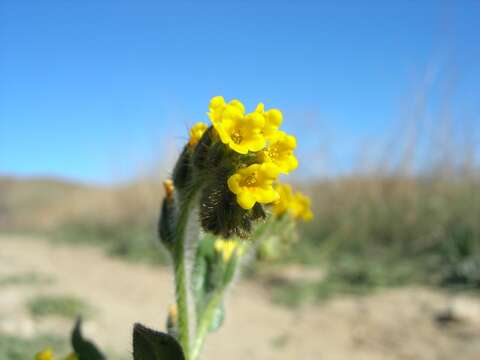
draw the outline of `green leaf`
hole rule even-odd
[[[213,332],[219,329],[222,325],[224,320],[225,314],[224,306],[222,302],[215,311],[212,317],[212,321],[209,327],[209,332]]]
[[[71,335],[71,343],[74,350],[79,360],[106,360],[105,355],[90,341],[84,338],[81,331],[82,320],[80,316],[76,322]]]
[[[133,356],[134,360],[185,360],[184,354],[180,344],[170,335],[160,332],[155,331],[137,323],[134,325],[133,336]]]

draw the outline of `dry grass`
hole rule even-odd
[[[102,246],[107,253],[136,261],[145,261],[153,263],[164,263],[165,257],[158,249],[156,238],[156,226],[163,190],[160,180],[145,179],[121,186],[109,187],[89,186],[48,179],[26,179],[0,178],[0,231],[27,232],[37,232],[49,234],[55,240],[72,243],[88,243]]]
[[[322,223],[329,228],[330,237],[337,239],[335,246],[339,247],[344,246],[346,241],[353,247],[362,247],[362,244],[376,244],[402,250],[405,254],[421,252],[433,246],[443,239],[448,237],[452,226],[464,226],[472,231],[472,235],[480,237],[480,225],[477,220],[480,209],[480,178],[447,179],[418,176],[414,178],[390,177],[351,177],[314,184],[310,189],[315,207],[315,213]]]
[[[130,223],[157,213],[163,193],[160,181],[144,180],[125,185],[113,187],[92,186],[52,179],[42,178],[24,179],[5,177],[0,179],[0,230],[50,230],[72,222],[92,221],[96,219],[111,225],[126,222]]]

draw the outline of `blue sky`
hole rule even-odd
[[[453,88],[449,96],[454,111],[460,119],[480,112],[480,1],[296,1],[112,1],[26,1],[0,0],[0,174],[60,176],[87,182],[108,183],[127,179],[158,161],[165,166],[182,145],[189,125],[205,118],[209,99],[215,95],[241,99],[251,109],[259,100],[284,112],[286,130],[295,134],[299,140],[300,173],[313,175],[344,170],[355,166],[358,145],[383,138],[413,100],[419,88],[428,87],[429,106],[433,108],[444,98],[446,84]],[[328,152],[329,162],[323,163],[323,154]]]

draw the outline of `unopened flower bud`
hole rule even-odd
[[[175,337],[177,336],[178,328],[177,330],[178,319],[177,308],[175,304],[171,304],[169,307],[166,328],[167,326],[167,332],[171,335]]]
[[[160,239],[165,246],[170,249],[174,242],[175,238],[174,233],[175,211],[175,205],[173,200],[173,194],[166,191],[166,196],[163,201],[162,206],[161,213],[158,225],[158,234]]]
[[[191,147],[195,147],[201,138],[208,127],[208,125],[202,122],[197,122],[190,130],[190,138],[188,144]]]
[[[53,350],[50,348],[48,348],[36,354],[35,359],[36,360],[53,360],[54,358]]]
[[[164,184],[165,195],[166,199],[171,202],[173,201],[173,197],[174,189],[173,181],[169,179],[168,179],[164,181],[163,186]]]
[[[206,170],[209,171],[213,168],[219,166],[224,155],[225,155],[226,149],[220,141],[214,141],[218,138],[213,127],[209,127],[205,132],[197,145],[194,150],[192,157],[192,164],[194,169],[202,171]]]

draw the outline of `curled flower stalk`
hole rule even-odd
[[[260,103],[253,112],[247,113],[244,106],[239,100],[225,101],[223,97],[217,96],[210,101],[208,115],[211,125],[200,122],[195,124],[190,131],[190,137],[181,154],[173,171],[172,180],[165,183],[165,194],[159,224],[160,239],[172,256],[175,273],[176,304],[174,314],[170,311],[167,323],[168,333],[177,339],[187,360],[199,360],[202,347],[208,334],[221,326],[225,315],[224,297],[242,264],[249,258],[246,254],[258,251],[263,240],[269,238],[274,228],[268,224],[279,224],[287,218],[294,220],[306,214],[308,205],[298,197],[288,196],[288,188],[278,184],[278,176],[293,171],[299,164],[293,153],[297,145],[295,137],[280,130],[283,119],[282,113],[276,109],[267,109]]]

